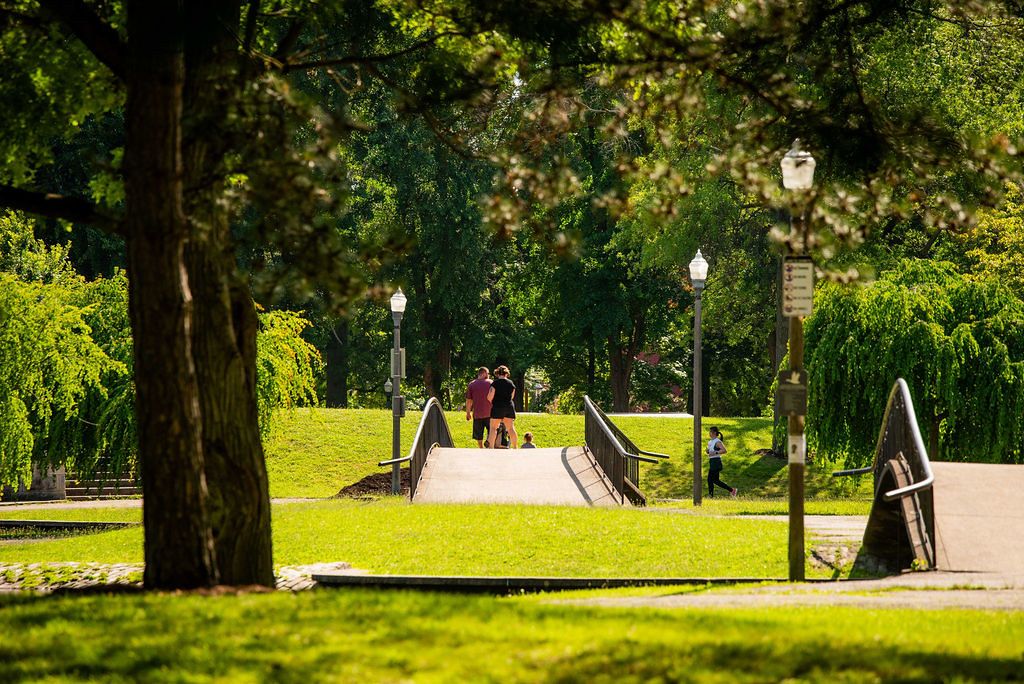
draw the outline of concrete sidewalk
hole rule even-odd
[[[414,503],[517,503],[530,504],[616,506],[621,503],[597,465],[581,446],[515,450],[435,448],[429,455],[413,499]]]
[[[980,572],[1001,575],[1024,575],[1024,465],[931,462],[935,480],[933,481],[937,569],[961,572]]]

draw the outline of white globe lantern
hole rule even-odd
[[[807,151],[800,149],[800,140],[796,138],[792,147],[784,156],[781,162],[781,167],[784,187],[788,190],[809,190],[813,185],[813,179],[816,163],[812,155]]]

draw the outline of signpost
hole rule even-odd
[[[789,564],[791,581],[804,581],[804,486],[806,451],[806,442],[804,432],[807,407],[807,376],[803,368],[803,318],[812,314],[814,283],[814,264],[810,257],[803,256],[785,257],[783,264],[783,314],[790,319],[790,369],[780,372],[776,399],[781,413],[788,416],[787,458],[789,466],[790,514]]]
[[[783,312],[786,317],[803,317],[811,315],[812,311],[814,284],[814,265],[810,257],[789,257],[784,260],[783,269]]]

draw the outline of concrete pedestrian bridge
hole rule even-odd
[[[465,449],[436,447],[428,454],[412,501],[426,503],[509,503],[610,506],[630,505],[629,499],[623,502],[601,467],[585,447],[542,448],[513,450],[501,449]]]
[[[931,462],[923,444],[908,387],[900,378],[890,394],[878,440],[873,464],[865,468],[840,472],[835,475],[873,474],[875,494],[863,539],[862,554],[883,561],[891,570],[926,569],[955,572],[1024,576],[1024,465],[945,462]]]
[[[407,457],[380,462],[381,466],[408,463],[411,471],[410,498],[415,503],[510,503],[595,506],[619,506],[646,505],[646,499],[639,488],[639,462],[655,463],[668,456],[639,449],[589,398],[585,397],[585,443],[579,446],[527,449],[472,449],[454,448],[450,430],[439,402],[433,398],[426,404],[413,444]]]

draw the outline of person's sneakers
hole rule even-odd
[[[736,488],[732,488],[731,492],[731,496],[735,498],[736,497],[737,497],[738,490]]]

